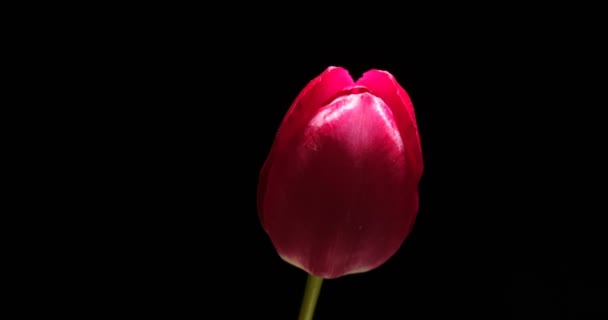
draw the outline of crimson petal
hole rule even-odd
[[[299,94],[290,107],[279,128],[270,153],[265,162],[259,176],[259,183],[257,191],[257,204],[259,217],[263,223],[264,219],[263,214],[262,205],[266,188],[268,172],[274,157],[273,154],[277,144],[289,143],[292,140],[293,134],[298,132],[298,129],[303,128],[323,104],[329,102],[328,99],[333,97],[345,88],[352,86],[354,82],[348,71],[340,67],[332,67],[328,68],[313,80],[311,80]]]
[[[367,87],[375,95],[383,99],[391,109],[400,131],[408,154],[408,158],[414,166],[415,170],[414,175],[414,181],[419,182],[423,169],[423,163],[420,142],[414,108],[409,96],[405,90],[401,87],[392,74],[386,71],[373,69],[366,72],[355,84]]]

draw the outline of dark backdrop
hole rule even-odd
[[[258,220],[255,201],[258,175],[282,117],[303,86],[330,65],[346,67],[355,78],[370,68],[389,70],[409,93],[417,113],[425,166],[420,189],[421,204],[415,228],[396,255],[375,271],[324,282],[316,314],[318,319],[433,319],[441,317],[532,319],[590,319],[606,311],[605,271],[601,261],[601,230],[594,201],[598,173],[588,168],[597,163],[599,122],[590,112],[604,103],[597,95],[600,85],[588,77],[598,72],[588,56],[596,54],[591,40],[561,32],[494,30],[490,38],[476,27],[469,30],[444,28],[436,32],[407,29],[393,37],[385,38],[334,33],[323,36],[282,35],[281,28],[240,28],[238,32],[202,34],[186,22],[165,35],[163,28],[121,37],[123,51],[114,57],[120,64],[113,89],[128,94],[117,103],[115,118],[120,125],[112,150],[117,174],[112,199],[118,199],[113,216],[108,278],[115,293],[109,303],[130,306],[132,311],[175,316],[190,314],[206,319],[243,318],[296,319],[307,274],[280,260]],[[576,55],[566,54],[564,48],[579,48]]]

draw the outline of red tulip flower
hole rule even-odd
[[[284,260],[316,277],[329,279],[371,270],[383,264],[396,252],[412,229],[418,208],[418,186],[423,169],[422,153],[413,106],[406,92],[389,72],[371,69],[355,82],[346,69],[331,66],[306,86],[292,104],[281,124],[268,157],[260,173],[257,201],[260,220],[278,253]]]

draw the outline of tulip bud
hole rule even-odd
[[[277,252],[285,261],[313,275],[328,279],[371,270],[383,264],[398,250],[413,226],[418,208],[418,186],[423,168],[421,148],[413,106],[407,94],[389,72],[371,69],[355,82],[344,68],[330,67],[306,86],[293,103],[282,121],[269,154],[260,173],[257,198],[259,217]]]

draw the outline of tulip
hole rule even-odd
[[[278,130],[269,154],[260,173],[257,197],[259,217],[263,227],[281,258],[316,278],[329,279],[372,270],[383,264],[396,252],[412,229],[418,208],[418,186],[423,170],[422,154],[413,106],[407,93],[389,72],[371,69],[355,82],[346,70],[339,67],[330,67],[309,83],[299,94],[287,112]]]

